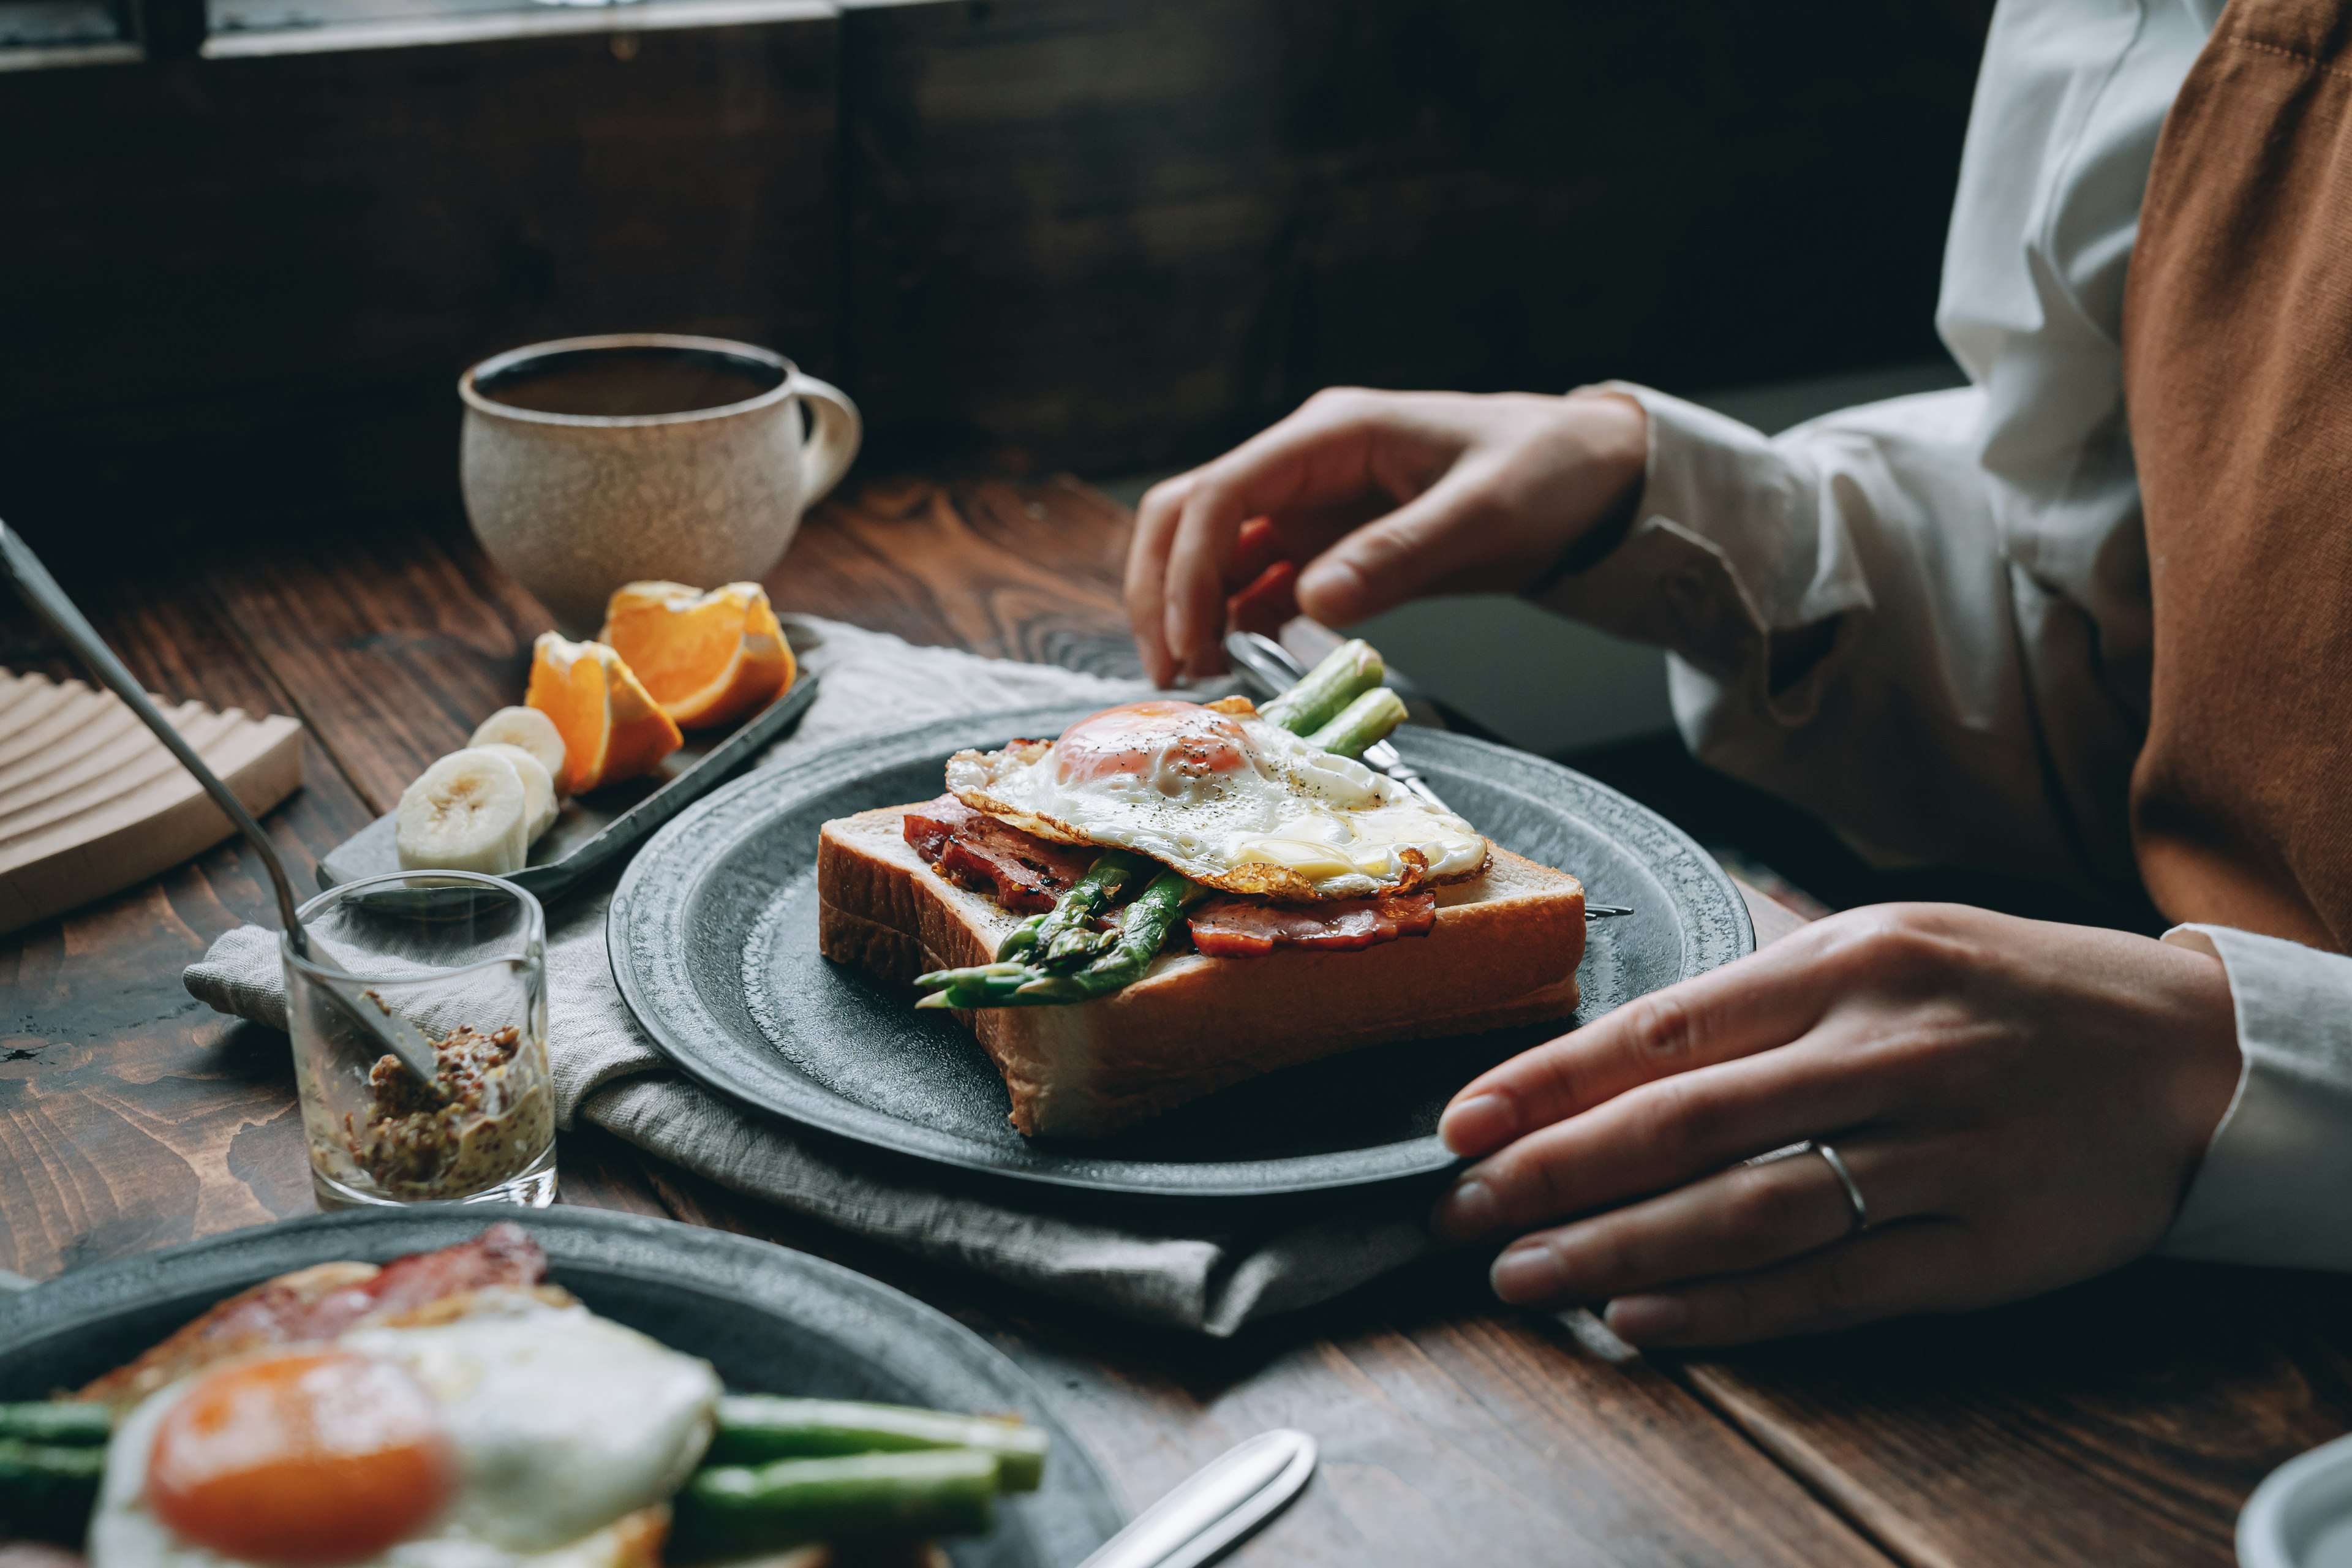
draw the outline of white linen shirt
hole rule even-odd
[[[2137,887],[2126,814],[2128,777],[2147,722],[2151,634],[2147,550],[2122,397],[2120,340],[2125,278],[2150,163],[2165,114],[2217,17],[2222,0],[2000,0],[1976,93],[1947,249],[1937,325],[1971,385],[1843,410],[1772,437],[1654,390],[1612,383],[1648,411],[1647,482],[1631,531],[1611,555],[1541,595],[1549,606],[1670,649],[1670,689],[1679,728],[1701,759],[1815,810],[1878,865],[1967,865],[2109,890]],[[2218,954],[2231,977],[2242,1061],[2240,1087],[2160,1252],[2206,1259],[2352,1269],[2352,960],[2265,936],[2201,925],[2167,934]],[[1769,637],[1836,620],[1829,654],[1780,690],[1769,680]]]

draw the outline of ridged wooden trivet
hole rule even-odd
[[[84,684],[0,670],[0,934],[152,877],[233,835],[235,828],[197,783],[119,699]],[[172,706],[158,697],[156,705],[257,816],[283,800],[302,784],[301,726],[280,715],[255,719],[236,709],[216,712],[194,700]]]

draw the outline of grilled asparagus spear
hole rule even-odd
[[[1001,963],[1024,958],[1051,960],[1056,939],[1086,931],[1096,915],[1110,904],[1147,863],[1142,858],[1121,851],[1106,851],[1076,883],[1060,895],[1053,910],[1023,921],[1000,945],[994,957]]]
[[[917,1002],[918,1008],[963,1008],[1061,1004],[1086,1000],[1113,992],[1141,977],[1183,912],[1212,891],[1172,871],[1163,871],[1121,911],[1119,931],[1109,952],[1071,973],[1056,975],[1017,962],[933,972],[919,976],[914,984],[930,993]]]
[[[1115,992],[1142,977],[1183,912],[1207,897],[1212,891],[1173,871],[1163,871],[1122,910],[1119,935],[1110,952],[1069,974],[1045,976],[1021,987],[1014,994],[1017,1002],[1047,1004],[1084,1000]]]
[[[1260,717],[1302,736],[1321,727],[1360,694],[1379,685],[1385,672],[1381,656],[1361,638],[1344,642],[1289,689],[1275,696],[1259,710]]]
[[[59,1399],[0,1405],[0,1438],[39,1445],[87,1446],[105,1444],[111,1436],[112,1415],[108,1406],[99,1403]]]
[[[1407,712],[1402,699],[1391,689],[1382,687],[1360,694],[1321,727],[1307,736],[1308,742],[1330,752],[1355,758],[1389,734],[1406,720]]]
[[[824,1457],[855,1453],[972,1448],[997,1456],[1000,1484],[1006,1490],[1034,1490],[1040,1482],[1049,1439],[1045,1432],[1014,1420],[961,1415],[940,1411],[859,1402],[754,1395],[729,1395],[719,1402],[715,1434],[704,1458],[707,1465],[758,1464],[790,1458]]]
[[[1001,1468],[998,1455],[971,1447],[783,1459],[760,1466],[710,1466],[696,1472],[674,1499],[668,1555],[681,1562],[771,1553],[805,1543],[914,1539],[984,1533],[992,1524]]]
[[[0,1438],[0,1539],[18,1535],[77,1544],[95,1502],[108,1451],[103,1446],[43,1444]]]

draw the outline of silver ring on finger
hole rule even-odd
[[[1848,1236],[1858,1235],[1866,1229],[1869,1222],[1867,1204],[1858,1184],[1845,1162],[1831,1144],[1817,1140],[1811,1142],[1811,1150],[1821,1155],[1843,1188],[1851,1208],[1851,1222]]]

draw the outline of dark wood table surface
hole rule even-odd
[[[2352,1426],[2352,1282],[2334,1278],[2147,1263],[2035,1303],[1727,1353],[1640,1357],[1617,1353],[1577,1321],[1502,1310],[1484,1291],[1480,1259],[1448,1260],[1221,1342],[1141,1329],[897,1255],[698,1181],[602,1134],[564,1137],[561,1199],[737,1230],[835,1258],[947,1310],[1026,1367],[1137,1508],[1231,1443],[1273,1425],[1302,1426],[1322,1441],[1323,1468],[1300,1503],[1235,1557],[1244,1563],[1387,1564],[2168,1564],[2230,1562],[2234,1513],[2267,1469]],[[312,1208],[284,1037],[214,1015],[182,990],[180,969],[236,923],[276,921],[258,863],[233,842],[157,880],[0,942],[0,1266],[33,1278]],[[308,725],[307,786],[268,822],[299,878],[495,707],[517,700],[542,610],[488,565],[452,516],[389,526],[325,506],[307,528],[268,543],[147,555],[67,583],[141,679],[171,697],[297,715]],[[768,584],[777,603],[983,654],[1115,668],[1130,660],[1116,593],[1128,516],[1076,480],[933,482],[866,481],[817,512]],[[12,606],[0,622],[0,665],[73,673]]]

